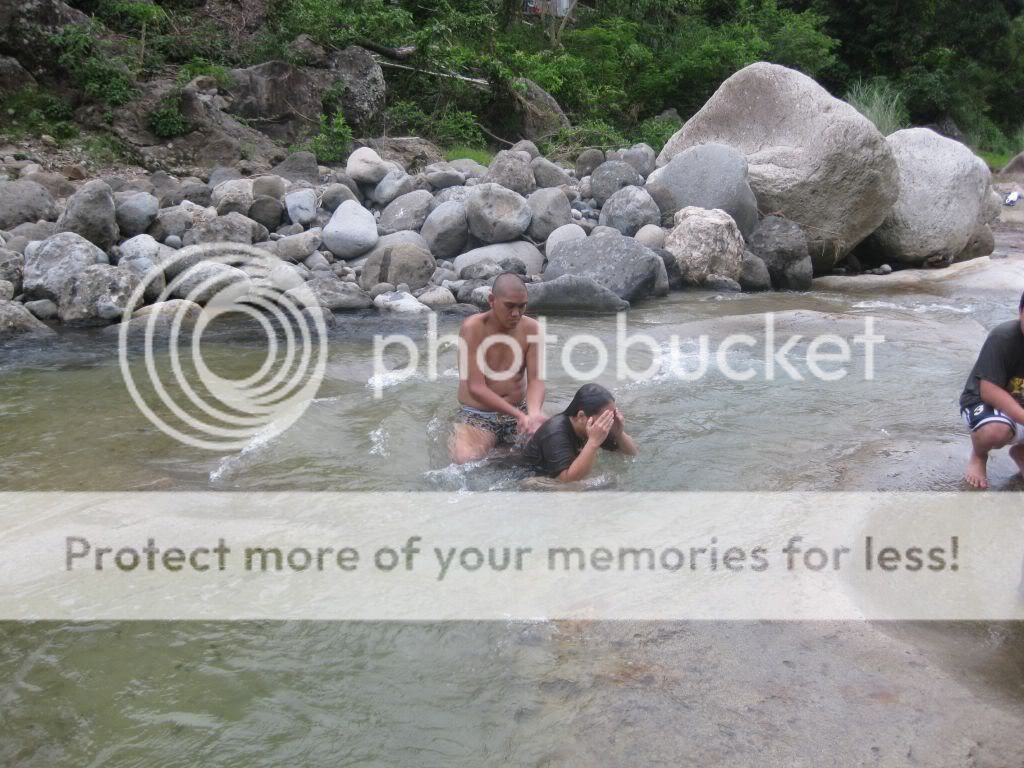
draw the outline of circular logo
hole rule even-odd
[[[285,431],[300,418],[318,391],[326,365],[326,329],[318,301],[292,267],[266,251],[236,242],[188,246],[148,268],[131,298],[120,325],[119,356],[122,375],[135,404],[146,417],[164,433],[189,446],[223,452],[243,449],[257,435],[268,438]],[[203,357],[202,336],[212,322],[227,315],[248,316],[265,332],[267,356],[257,371],[240,379],[226,378],[212,371]],[[137,333],[143,336],[145,377],[138,374],[138,365],[129,365],[129,342]],[[158,360],[154,351],[154,339],[167,340],[167,360]],[[142,304],[144,296],[150,305],[133,317],[133,308]],[[147,380],[149,384],[145,397],[139,384]],[[182,358],[191,362],[186,373]],[[183,327],[191,333],[182,337]]]

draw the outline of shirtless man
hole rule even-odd
[[[460,380],[458,398],[462,406],[458,415],[449,448],[453,461],[460,464],[480,460],[496,445],[515,442],[517,435],[529,436],[545,422],[542,412],[545,388],[539,369],[539,323],[524,315],[527,303],[526,285],[517,274],[506,272],[495,278],[489,300],[490,310],[467,318],[460,329],[460,343],[464,346],[465,354],[460,354]],[[500,376],[496,378],[486,377],[478,352],[487,339],[493,339],[482,354],[487,370]]]
[[[999,324],[989,334],[969,375],[960,399],[961,413],[971,431],[972,453],[965,474],[965,479],[970,486],[981,489],[988,488],[987,462],[990,451],[1010,445],[1009,454],[1024,474],[1024,342],[1024,294],[1019,303],[1018,318]]]

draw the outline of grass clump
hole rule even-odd
[[[33,86],[29,86],[0,99],[0,113],[3,117],[0,127],[0,133],[10,140],[19,140],[24,138],[46,134],[61,142],[75,138],[79,132],[77,127],[72,121],[72,111],[70,105],[59,97]]]
[[[867,118],[873,122],[884,137],[910,126],[909,112],[902,93],[886,80],[879,78],[869,81],[861,80],[855,81],[848,91],[845,100]]]
[[[339,163],[346,159],[350,151],[353,137],[352,131],[340,113],[336,113],[333,117],[321,114],[319,120],[319,132],[303,143],[292,146],[292,151],[307,151],[312,152],[320,163]]]
[[[224,67],[213,63],[202,57],[194,57],[179,68],[177,80],[180,85],[184,86],[196,77],[203,76],[212,77],[220,88],[227,89],[233,82],[229,71]]]
[[[173,138],[187,133],[189,129],[188,123],[181,111],[181,97],[180,92],[176,91],[162,98],[148,117],[148,125],[155,135],[163,139]]]
[[[470,159],[484,166],[489,166],[495,157],[487,150],[473,147],[457,146],[445,152],[445,158],[448,162],[461,159]]]

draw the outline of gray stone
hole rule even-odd
[[[704,287],[713,290],[725,292],[741,292],[742,289],[740,283],[733,279],[728,277],[716,274],[711,274],[704,280]]]
[[[396,286],[388,282],[378,283],[368,290],[369,296],[373,299],[385,293],[391,293],[396,290]]]
[[[236,179],[223,182],[214,188],[211,195],[211,204],[215,207],[218,214],[223,216],[233,212],[246,215],[253,202],[252,183],[251,179]]]
[[[552,188],[539,190],[531,194],[527,200],[532,215],[528,231],[530,238],[539,242],[546,240],[548,236],[558,228],[568,224],[572,221],[570,204],[560,189]]]
[[[355,149],[350,155],[346,165],[346,173],[351,179],[360,184],[375,185],[379,184],[390,170],[389,166],[373,149],[366,147]]]
[[[634,236],[636,240],[647,247],[654,249],[662,249],[665,243],[666,233],[664,229],[656,224],[649,224],[640,228]]]
[[[617,191],[628,186],[639,186],[643,185],[643,180],[634,168],[626,162],[612,160],[604,163],[594,170],[591,176],[591,188],[593,196],[599,206],[603,207],[608,199]]]
[[[315,191],[311,189],[301,189],[285,194],[285,204],[290,221],[304,226],[308,226],[317,220],[317,196]]]
[[[69,198],[65,209],[57,221],[57,231],[77,233],[97,246],[105,250],[117,242],[119,233],[116,221],[116,211],[112,192],[107,184],[97,179],[86,183],[76,194]]]
[[[780,217],[768,216],[759,225],[749,240],[749,250],[762,260],[768,269],[773,287],[778,290],[790,290],[803,291],[810,290],[812,283],[812,263],[808,248],[808,240],[802,228],[796,223]]]
[[[58,314],[58,307],[53,301],[46,299],[27,301],[24,305],[27,310],[35,317],[40,320],[52,320],[57,318]]]
[[[534,245],[525,241],[518,241],[485,246],[471,250],[457,257],[454,261],[454,268],[456,272],[460,272],[469,265],[485,261],[493,262],[500,265],[511,259],[518,259],[525,266],[527,274],[534,275],[539,274],[543,271],[544,257]]]
[[[447,163],[440,163],[427,166],[424,170],[424,175],[431,186],[435,190],[439,190],[455,186],[460,186],[464,184],[466,179],[465,175]]]
[[[4,280],[0,280],[0,301],[8,301],[13,300],[16,294],[14,285],[12,282]]]
[[[135,193],[116,203],[116,219],[121,237],[130,238],[146,232],[160,211],[159,202],[155,196],[144,192]]]
[[[516,152],[525,152],[530,155],[531,160],[540,156],[540,152],[537,146],[534,142],[527,139],[522,139],[511,147],[509,151]]]
[[[54,199],[71,197],[78,188],[59,173],[38,172],[21,176],[22,179],[36,183],[40,185],[46,189]],[[4,215],[0,212],[0,219]],[[57,215],[55,212],[53,218]]]
[[[437,192],[434,196],[434,209],[446,202],[458,202],[464,204],[467,200],[472,188],[468,187],[460,186],[458,187],[451,187]]]
[[[286,190],[285,180],[281,177],[277,175],[265,175],[256,177],[252,181],[252,193],[254,197],[264,196],[273,198],[280,201],[284,198]]]
[[[746,251],[743,255],[741,272],[738,280],[739,284],[744,292],[757,292],[768,291],[772,289],[772,281],[767,267],[761,259],[750,251]]]
[[[303,265],[309,270],[314,271],[331,271],[331,265],[325,256],[319,251],[314,251],[303,261]]]
[[[186,231],[182,243],[187,246],[191,245],[224,242],[240,243],[249,245],[255,242],[265,240],[270,236],[266,228],[249,218],[237,212],[233,212],[208,221],[204,221]]]
[[[206,206],[210,205],[212,198],[212,191],[209,186],[200,182],[188,182],[182,184],[180,190],[180,200],[173,203],[169,202],[168,205],[179,204],[183,201],[188,201],[201,206]],[[167,207],[161,202],[161,207]]]
[[[449,289],[439,285],[426,287],[423,291],[417,293],[416,297],[421,303],[434,310],[444,307],[456,304],[456,297]]]
[[[531,313],[615,313],[629,308],[629,302],[622,299],[602,284],[589,277],[570,274],[565,274],[555,279],[527,285],[528,305]]]
[[[486,183],[497,184],[524,196],[529,194],[536,189],[536,183],[529,160],[524,159],[518,152],[502,151],[496,155],[482,181]]]
[[[0,247],[0,279],[11,283],[14,289],[14,295],[20,294],[22,289],[24,271],[25,259],[23,254]]]
[[[239,301],[250,292],[252,284],[249,276],[240,269],[220,262],[202,261],[189,267],[175,277],[168,287],[172,296],[177,298],[190,300],[204,306],[215,301],[219,304],[230,305]]]
[[[374,253],[367,259],[360,276],[360,286],[367,289],[381,282],[389,282],[393,284],[406,283],[414,290],[428,285],[436,267],[436,263],[429,251],[406,243],[396,243]]]
[[[65,285],[75,275],[91,265],[102,263],[106,257],[102,251],[79,235],[72,232],[62,232],[42,241],[34,241],[26,248],[23,290],[28,298],[40,298],[58,301]]]
[[[164,244],[173,249],[179,249],[183,246],[182,238],[176,235],[169,235],[164,239]]]
[[[466,202],[467,217],[471,234],[484,243],[496,243],[514,240],[524,234],[530,226],[532,212],[527,200],[517,193],[495,183],[484,183],[473,188]]]
[[[374,298],[373,303],[380,311],[405,314],[417,314],[429,312],[430,308],[423,304],[409,293],[395,291],[382,293]]]
[[[607,155],[607,160],[618,160],[629,163],[644,179],[655,170],[657,156],[653,148],[646,144],[641,143],[627,149],[622,149],[611,152]]]
[[[315,155],[309,152],[301,151],[290,154],[283,162],[273,168],[271,173],[289,181],[304,181],[314,185],[319,183],[319,167]]]
[[[451,201],[437,206],[427,217],[420,231],[432,254],[437,258],[453,258],[459,255],[466,245],[469,232],[466,208],[463,203]]]
[[[58,212],[53,198],[47,189],[33,181],[21,180],[12,182],[0,181],[0,229],[9,230],[23,223],[31,223],[41,220],[52,220],[57,218]]]
[[[530,164],[536,181],[536,185],[540,188],[552,188],[571,184],[572,180],[564,170],[555,164],[543,157],[535,157]]]
[[[313,298],[324,309],[333,312],[365,309],[374,306],[371,297],[354,283],[327,277],[314,277],[303,286],[285,294],[291,298],[293,294],[309,296],[300,292],[311,292]]]
[[[576,175],[579,180],[589,176],[601,165],[606,161],[605,154],[602,150],[594,148],[589,148],[584,150],[577,158],[575,166]]]
[[[417,190],[398,197],[385,208],[378,223],[378,231],[382,234],[391,234],[397,231],[409,230],[419,231],[423,225],[431,209],[434,199],[432,193],[424,190]]]
[[[175,256],[169,247],[157,243],[151,236],[142,234],[126,241],[119,246],[120,256],[118,267],[130,271],[141,281],[146,281],[145,294],[146,301],[151,302],[158,300],[166,284],[162,266]],[[158,264],[162,268],[157,270]]]
[[[55,332],[31,314],[25,306],[20,303],[12,301],[0,301],[0,341],[14,339],[20,337],[28,337],[53,336]]]
[[[578,224],[570,223],[562,226],[553,231],[548,237],[546,241],[545,248],[546,253],[550,256],[561,243],[574,240],[585,239],[588,235]]]
[[[332,212],[336,210],[343,202],[350,200],[358,203],[357,197],[347,185],[339,183],[328,185],[322,192],[322,204],[325,209]]]
[[[344,259],[353,259],[367,252],[377,243],[378,237],[377,223],[372,214],[355,201],[345,201],[335,211],[330,221],[323,231],[323,245],[337,257]]]
[[[465,175],[467,179],[472,178],[481,179],[488,173],[488,167],[481,164],[474,160],[466,158],[463,158],[450,161],[450,165],[459,172]]]
[[[600,225],[614,228],[624,235],[632,237],[644,226],[660,224],[661,213],[656,203],[644,189],[634,186],[627,186],[617,191],[608,198],[601,210],[599,221]]]
[[[392,170],[378,183],[373,192],[372,198],[378,205],[386,206],[396,199],[415,190],[417,185],[414,177],[407,174],[401,170]]]
[[[207,185],[211,191],[225,181],[241,179],[243,174],[236,168],[219,166],[212,169],[209,173],[207,179]]]
[[[170,235],[183,238],[185,234],[197,221],[198,217],[182,206],[177,206],[159,211],[156,218],[147,231],[156,241],[165,242]]]
[[[624,237],[617,233],[604,237],[575,240],[563,243],[550,256],[543,276],[545,281],[553,280],[564,275],[575,275],[591,278],[611,291],[620,298],[631,302],[643,299],[653,294],[659,276],[661,261],[657,255],[631,238]]]
[[[744,237],[749,237],[757,225],[758,213],[757,201],[748,181],[748,164],[745,155],[731,147],[718,144],[703,144],[683,151],[648,177],[646,188],[657,203],[663,215],[669,218],[684,207],[693,207],[723,210],[733,218]]]
[[[95,263],[76,273],[64,284],[58,302],[58,317],[63,324],[74,326],[102,326],[120,320],[126,311],[133,311],[142,300],[139,296],[136,305],[132,303],[133,294],[140,283],[138,277],[129,270]]]
[[[38,240],[44,240],[57,233],[56,222],[40,221],[38,222],[21,224],[13,228],[9,233],[13,238],[23,237],[29,241]]]
[[[278,256],[285,261],[299,262],[305,260],[319,248],[323,240],[321,229],[312,229],[303,233],[282,238],[276,242],[276,251]]]
[[[248,217],[252,219],[272,232],[277,229],[283,220],[285,211],[284,205],[277,198],[262,195],[254,198],[248,212]]]
[[[687,285],[702,286],[709,275],[716,274],[735,280],[741,274],[744,241],[733,219],[725,211],[686,207],[675,215],[675,226],[666,238],[665,248],[676,257],[683,279]]]
[[[503,271],[501,267],[496,263],[492,261],[481,261],[469,265],[462,269],[459,274],[459,278],[465,280],[491,280]]]

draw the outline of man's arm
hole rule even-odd
[[[466,321],[460,330],[460,338],[464,341],[466,350],[467,382],[469,393],[476,401],[491,410],[512,416],[519,420],[523,415],[521,411],[492,390],[488,385],[479,364],[478,357],[482,334],[479,328]]]
[[[636,456],[639,452],[638,446],[631,436],[626,433],[624,427],[624,415],[617,407],[614,412],[614,419],[611,434],[615,439],[617,450],[631,456]]]
[[[614,414],[609,410],[600,415],[589,419],[587,426],[587,432],[588,438],[582,450],[568,468],[560,473],[559,480],[563,482],[571,482],[584,479],[592,469],[595,458],[602,444],[608,436],[613,424]]]
[[[527,410],[529,418],[529,432],[531,433],[537,430],[546,420],[543,414],[543,404],[546,392],[546,387],[542,375],[540,356],[540,345],[536,341],[527,343],[526,358],[526,371],[527,381],[526,394]],[[533,327],[528,334],[528,338],[535,336],[540,327]],[[534,321],[533,326],[537,325]]]
[[[1018,423],[1024,423],[1024,409],[1009,392],[991,381],[983,378],[980,382],[980,392],[982,400],[988,405],[1001,411]]]

